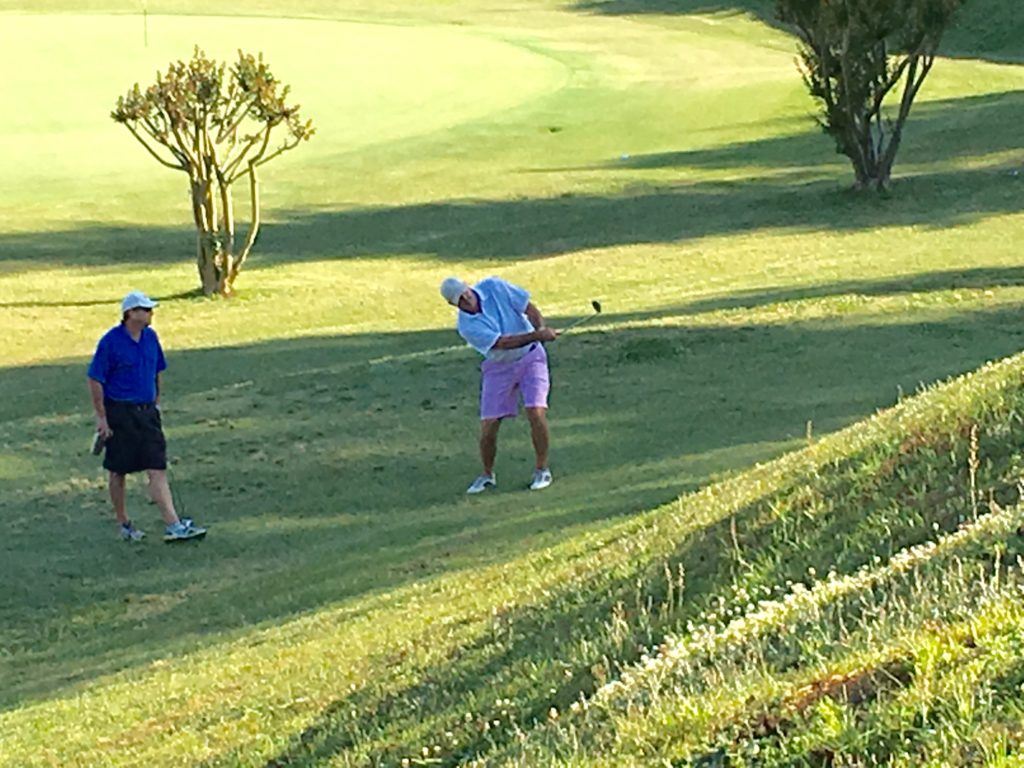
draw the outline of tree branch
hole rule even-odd
[[[252,211],[252,218],[251,225],[242,249],[233,265],[233,274],[229,276],[229,284],[237,277],[249,255],[258,235],[261,223],[258,178],[255,163],[251,160],[247,168],[250,179],[250,200]]]
[[[225,118],[224,124],[218,134],[218,142],[222,142],[226,137],[227,133],[235,131],[240,125],[245,118],[249,108],[255,103],[257,97],[254,97],[248,101],[240,100]],[[242,111],[238,113],[240,107]]]
[[[187,171],[187,166],[180,164],[174,164],[161,157],[143,138],[133,125],[126,122],[124,124],[131,133],[154,158],[161,164],[174,170]]]
[[[269,142],[272,126],[266,126],[262,135],[263,139],[261,147],[253,158],[248,161],[250,171],[265,153]],[[254,141],[252,141],[245,151],[246,153],[258,141],[258,137],[254,137]],[[245,173],[245,172],[231,176],[231,183]],[[240,155],[238,159],[240,161],[243,155]]]
[[[260,139],[260,135],[256,135],[248,140],[246,144],[234,159],[225,159],[225,175],[229,177],[231,182],[243,174],[234,175],[236,170],[249,151],[257,144]]]
[[[294,148],[300,143],[301,139],[296,139],[293,143],[289,144],[286,142],[271,154],[263,158],[254,163],[257,167],[263,165],[281,154]]]
[[[194,156],[190,153],[186,143],[182,137],[178,128],[172,121],[170,127],[170,128],[180,150],[187,159],[190,165],[197,167],[200,167],[200,159]]]

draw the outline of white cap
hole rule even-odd
[[[131,291],[124,298],[121,305],[122,314],[123,313],[136,308],[142,308],[151,309],[157,306],[159,303],[151,299],[141,291]]]
[[[459,279],[454,277],[449,277],[442,282],[440,288],[441,295],[447,300],[449,304],[458,305],[460,297],[467,287],[466,283]]]

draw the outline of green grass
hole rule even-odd
[[[801,458],[716,486],[747,500],[700,511],[709,493],[673,500],[792,449],[854,423],[919,387],[1017,351],[1024,282],[1019,264],[1021,83],[1012,7],[992,1],[966,14],[923,93],[887,200],[848,193],[849,173],[813,125],[785,33],[720,5],[682,4],[680,14],[643,5],[473,0],[430,4],[300,1],[276,3],[209,3],[149,2],[149,48],[144,47],[137,2],[33,3],[0,2],[0,54],[18,110],[0,116],[7,182],[0,191],[0,550],[0,764],[395,764],[437,744],[445,762],[504,753],[517,732],[592,689],[672,631],[679,632],[738,583],[727,519],[759,520],[766,476],[782,500]],[[265,51],[321,130],[312,142],[268,167],[264,192],[268,224],[232,303],[197,299],[182,178],[157,167],[107,115],[117,95],[199,42],[223,56],[239,35]],[[83,365],[125,291],[138,286],[163,298],[156,323],[170,355],[165,408],[175,485],[187,510],[212,528],[201,547],[122,546],[115,542],[100,469],[84,452],[90,431]],[[475,471],[476,361],[458,343],[435,285],[450,272],[478,278],[494,272],[529,286],[544,312],[562,322],[602,300],[602,321],[552,347],[555,486],[541,495],[524,493],[531,452],[523,424],[505,426],[498,469],[503,490],[480,500],[460,495]],[[797,532],[770,524],[742,535],[750,587],[777,588],[806,568],[851,570],[954,525],[964,514],[962,434],[952,491],[896,525],[887,509],[904,478],[832,507]],[[616,602],[636,601],[636,578],[653,585],[666,559],[686,565],[689,604],[611,619]],[[1012,489],[1015,431],[986,442],[986,486]],[[820,487],[846,488],[869,482],[853,459]],[[970,418],[996,428],[957,394],[942,406],[957,425]],[[155,535],[158,517],[132,486],[134,517]],[[858,426],[826,449],[861,459]],[[945,482],[936,462],[922,461],[914,482]],[[898,447],[901,426],[881,441]]]
[[[896,553],[891,559],[877,555],[854,571],[840,558],[821,581],[814,566],[783,583],[778,572],[766,583],[756,564],[737,557],[741,575],[730,598],[713,600],[697,625],[690,621],[641,656],[640,662],[590,697],[573,703],[568,713],[510,750],[513,764],[632,765],[673,764],[781,765],[820,764],[851,759],[883,764],[973,764],[972,755],[1002,756],[1019,741],[1019,656],[1020,508],[982,502],[958,531]],[[941,531],[943,485],[962,486],[957,477],[945,478],[946,439],[911,433],[895,456],[881,462],[905,484],[921,491],[887,499],[897,516],[910,519],[925,505],[938,516],[932,527]],[[774,520],[769,528],[793,531],[801,527],[793,500],[821,515],[820,500],[811,507],[805,499],[818,493],[817,480],[810,490],[794,488],[788,501],[771,503]],[[771,531],[761,550],[774,550],[791,566],[794,541]],[[892,521],[880,516],[879,541],[891,549]],[[870,497],[860,493],[864,506],[848,510],[872,515]],[[912,481],[906,470],[918,474],[930,464],[927,482]],[[866,476],[877,469],[870,460],[858,468]],[[841,502],[824,520],[842,519]]]

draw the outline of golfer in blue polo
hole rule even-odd
[[[180,541],[203,537],[207,531],[186,518],[178,519],[166,473],[166,445],[159,406],[161,372],[168,367],[157,334],[150,326],[157,303],[140,291],[132,291],[124,299],[121,306],[122,320],[101,338],[88,370],[88,379],[96,421],[96,448],[105,450],[103,465],[109,472],[109,491],[121,538],[127,541],[139,541],[146,535],[133,525],[126,512],[126,475],[145,470],[148,474],[150,495],[159,508],[165,524],[164,541]]]

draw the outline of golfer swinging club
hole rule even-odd
[[[542,342],[554,341],[560,332],[545,326],[541,312],[530,302],[527,290],[496,277],[487,278],[473,287],[452,276],[442,282],[440,292],[449,304],[458,307],[457,331],[468,343],[485,357],[481,367],[482,379],[480,405],[481,428],[480,449],[483,471],[467,489],[467,493],[476,494],[496,485],[494,466],[497,449],[497,437],[502,419],[516,417],[520,394],[530,423],[536,462],[530,489],[541,490],[552,484],[552,475],[548,465],[549,435],[546,413],[550,385],[546,351]]]
[[[164,541],[177,541],[200,538],[207,533],[205,529],[194,525],[191,519],[178,519],[166,474],[166,445],[159,408],[160,374],[167,366],[157,334],[151,327],[153,310],[158,304],[141,292],[132,291],[122,301],[122,321],[101,337],[88,370],[88,381],[96,418],[97,446],[105,444],[104,468],[109,471],[109,491],[121,538],[128,541],[139,541],[146,535],[134,526],[125,511],[126,474],[144,470],[148,473],[150,495],[159,508],[166,525]]]

